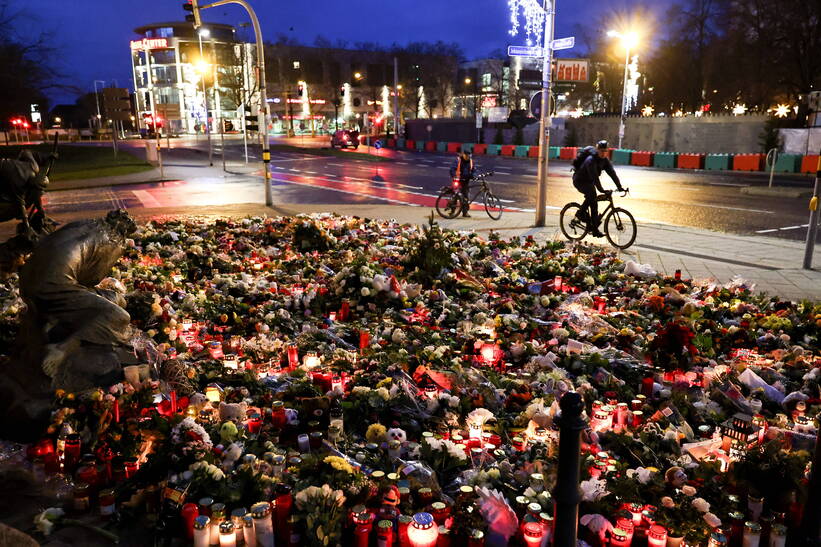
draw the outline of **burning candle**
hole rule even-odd
[[[347,321],[350,316],[350,301],[347,299],[343,299],[341,305],[338,315],[339,321]]]
[[[271,515],[271,508],[269,502],[260,502],[251,506],[251,514],[254,524],[256,543],[261,546],[274,545],[274,534],[273,523]]]
[[[212,403],[219,403],[221,399],[222,395],[222,390],[219,386],[215,385],[210,385],[206,387],[205,394],[206,398]]]
[[[120,419],[120,410],[119,403],[118,399],[115,399],[113,403],[113,416],[115,423],[119,423]]]
[[[665,547],[667,543],[667,530],[663,526],[656,524],[649,527],[648,534],[648,547]]]
[[[609,545],[612,547],[631,547],[631,541],[629,537],[627,532],[619,528],[615,528],[611,533],[610,541]]]
[[[522,533],[525,544],[529,547],[540,547],[544,533],[544,530],[540,523],[534,522],[528,522],[523,526]]]
[[[208,351],[212,359],[219,359],[223,357],[222,342],[214,340],[208,342]]]
[[[175,390],[171,390],[170,395],[171,411],[172,415],[177,413],[177,395]]]
[[[238,356],[232,353],[230,354],[225,354],[222,360],[223,365],[225,369],[238,370]]]
[[[353,520],[355,526],[354,531],[354,535],[356,547],[368,547],[370,537],[373,525],[374,515],[366,510],[364,510],[354,515]]]
[[[393,522],[390,520],[380,520],[377,524],[377,543],[378,547],[393,547]]]
[[[262,423],[262,419],[260,414],[255,412],[250,415],[246,425],[249,433],[254,434],[258,434],[261,428]]]
[[[235,528],[233,522],[229,521],[225,521],[219,524],[219,543],[220,547],[237,547]]]
[[[422,512],[415,514],[411,523],[408,529],[408,535],[411,547],[434,547],[437,542],[439,532],[438,527],[435,523],[433,517],[430,513]]]
[[[316,352],[308,352],[303,358],[303,365],[307,368],[313,368],[318,366],[321,364],[321,360],[319,356],[318,356]]]
[[[370,345],[370,335],[368,331],[362,330],[359,334],[359,349],[362,350],[366,348]]]
[[[252,515],[249,513],[243,516],[243,536],[246,547],[257,547],[256,538],[254,527],[254,520]]]
[[[553,286],[554,290],[558,291],[561,290],[562,286],[562,277],[560,276],[555,276],[554,279]]]
[[[742,543],[743,547],[759,547],[761,532],[761,526],[755,522],[746,522],[744,528],[743,539]]]
[[[210,517],[202,515],[195,518],[193,524],[193,535],[194,547],[209,547],[210,541]]]

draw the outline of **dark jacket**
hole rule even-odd
[[[602,188],[600,177],[602,171],[606,172],[610,177],[618,188],[621,189],[621,184],[612,164],[608,158],[600,156],[597,152],[588,156],[584,161],[579,169],[573,174],[573,183],[579,185],[595,185],[600,192],[606,191]]]

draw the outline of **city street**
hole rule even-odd
[[[622,184],[631,190],[628,197],[613,196],[616,204],[631,211],[638,221],[706,229],[738,234],[760,234],[794,240],[804,240],[808,218],[806,198],[748,196],[741,193],[741,188],[751,185],[767,185],[767,177],[757,174],[672,171],[617,165]],[[333,156],[320,156],[294,151],[273,151],[271,164],[275,203],[411,205],[433,207],[439,189],[449,181],[449,170],[455,163],[451,156],[406,152],[380,151],[391,158],[381,162],[367,161],[360,157],[365,150],[362,146],[359,151]],[[227,174],[221,170],[221,149],[217,138],[214,144],[214,167],[207,168],[207,141],[190,139],[171,140],[171,151],[165,150],[166,179],[171,182],[49,192],[47,201],[52,212],[122,208],[259,203],[262,199],[261,174],[258,151],[249,146],[249,166],[244,165],[242,143],[235,140],[226,141]],[[534,160],[476,156],[477,170],[495,172],[490,180],[493,189],[510,211],[532,211],[536,188],[536,165]],[[550,167],[548,207],[558,211],[566,202],[579,200],[581,196],[572,186],[569,161],[552,161]],[[784,183],[810,189],[811,177],[776,177],[775,184]],[[143,141],[131,141],[126,144],[137,152],[142,151]],[[613,188],[613,184],[603,175],[604,187]],[[376,171],[385,181],[373,181]]]

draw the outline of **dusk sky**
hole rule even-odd
[[[525,42],[523,36],[509,37],[509,12],[506,0],[381,0],[309,0],[285,2],[278,0],[251,0],[260,18],[265,40],[272,40],[281,32],[311,45],[318,34],[333,40],[366,41],[382,43],[441,40],[461,44],[468,58],[481,57],[498,48]],[[82,89],[93,90],[93,80],[117,81],[120,86],[131,86],[128,42],[135,37],[132,30],[141,24],[183,20],[182,0],[12,0],[12,6],[21,6],[32,16],[29,29],[21,28],[21,32],[50,31],[50,42],[56,49],[55,67],[65,76],[62,83]],[[638,3],[625,0],[592,0],[585,2],[564,0],[558,3],[557,37],[570,36],[576,23],[593,20],[600,12],[628,8]],[[230,6],[203,11],[203,20],[233,24],[249,21],[241,7]],[[73,102],[76,95],[73,91],[59,91],[51,94],[55,102]],[[672,0],[665,0],[654,5],[667,5]]]

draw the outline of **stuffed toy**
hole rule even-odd
[[[239,403],[230,403],[220,402],[219,407],[219,415],[220,421],[224,422],[230,420],[238,423],[246,420],[248,407],[247,403],[243,401]]]

